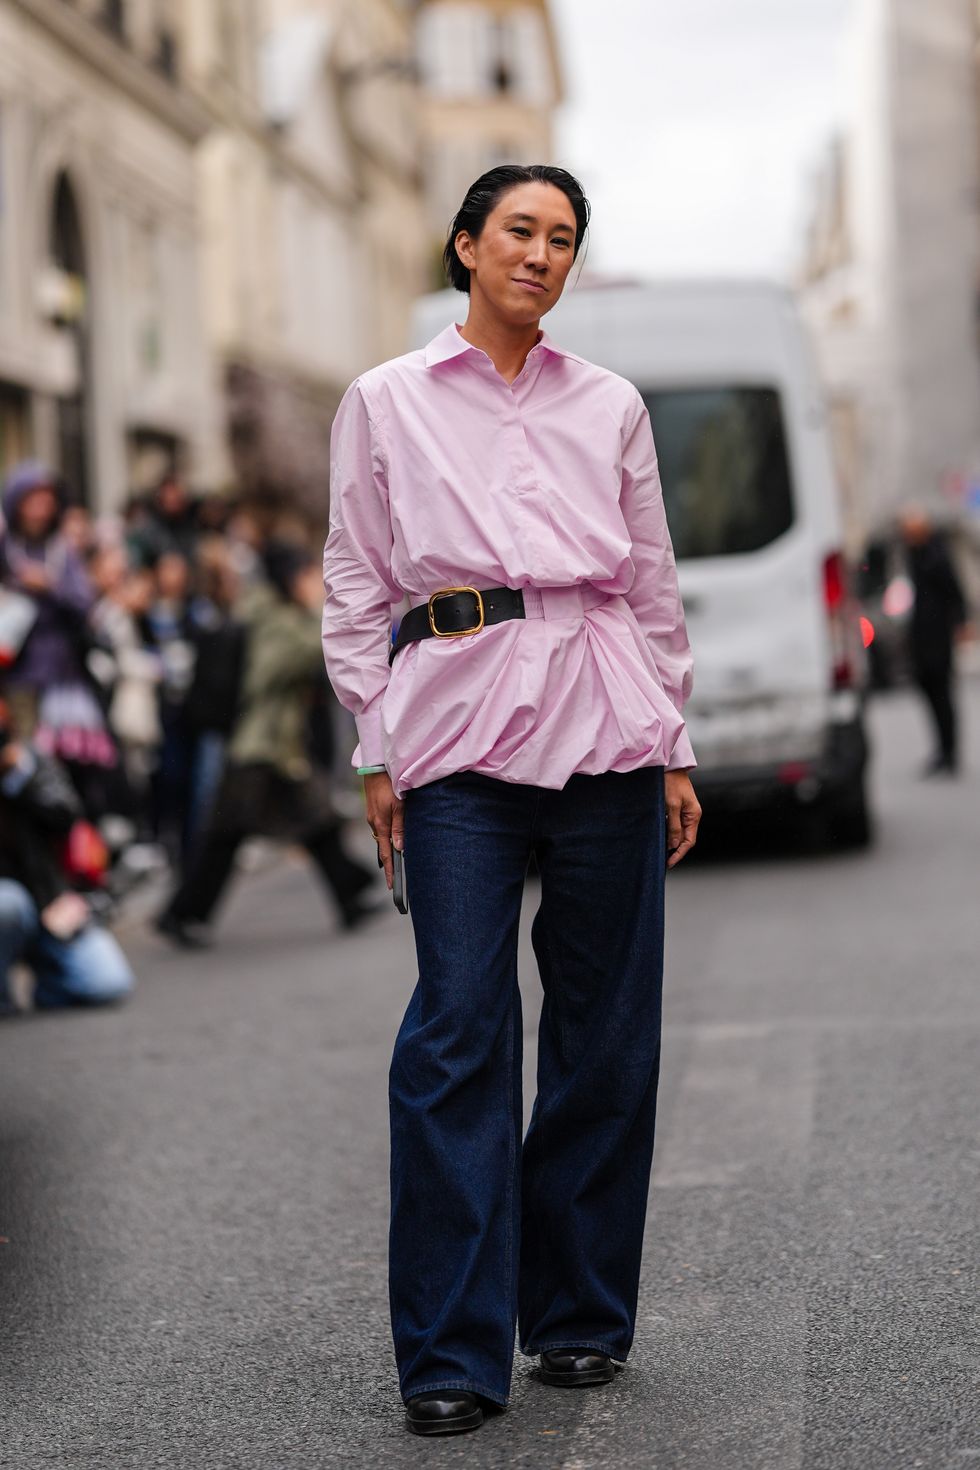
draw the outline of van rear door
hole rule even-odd
[[[695,690],[686,713],[701,772],[750,767],[757,768],[811,759],[819,754],[825,736],[828,686],[826,636],[822,618],[821,567],[793,473],[782,393],[771,383],[640,387],[653,423],[667,513],[695,660]]]

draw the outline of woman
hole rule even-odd
[[[589,206],[576,179],[559,168],[503,166],[475,181],[452,225],[445,256],[451,283],[470,296],[467,323],[444,330],[424,349],[371,370],[349,388],[334,423],[324,626],[325,659],[337,694],[356,716],[369,819],[390,886],[393,847],[403,852],[421,974],[395,1044],[390,1083],[392,1143],[390,1265],[391,1321],[409,1429],[428,1435],[478,1427],[485,1403],[506,1404],[516,1320],[523,1353],[541,1356],[541,1379],[562,1387],[608,1382],[631,1348],[653,1135],[659,1052],[664,873],[694,845],[700,810],[686,771],[694,764],[681,713],[692,674],[648,415],[631,384],[555,346],[539,329],[539,318],[558,301],[588,224]],[[544,989],[534,1116],[522,1146],[518,921],[525,870],[535,856],[543,892],[532,935]],[[389,655],[390,607],[406,596],[411,604]]]
[[[107,774],[117,765],[117,752],[84,664],[88,634],[87,622],[95,597],[80,557],[60,531],[64,509],[63,486],[58,476],[40,462],[26,461],[12,470],[5,484],[2,503],[6,527],[0,546],[0,582],[34,599],[38,614],[8,680],[9,706],[17,735],[65,763],[88,811],[101,811]]]

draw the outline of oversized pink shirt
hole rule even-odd
[[[515,381],[508,385],[485,352],[469,345],[452,323],[427,346],[368,371],[348,389],[331,433],[331,527],[324,551],[324,648],[328,672],[339,699],[355,714],[360,742],[353,763],[386,765],[397,794],[465,769],[508,781],[560,789],[573,773],[623,772],[650,765],[694,766],[681,711],[691,688],[692,668],[648,413],[633,385],[540,337]],[[412,642],[388,665],[393,605],[423,603],[437,588],[465,585],[524,589],[526,618],[504,621],[469,637]]]

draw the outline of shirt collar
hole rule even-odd
[[[428,368],[470,352],[480,351],[465,340],[460,333],[456,323],[452,322],[434,338],[428,344],[425,349],[425,363]],[[573,353],[558,347],[542,329],[537,344],[531,349],[532,353],[541,347],[553,355],[568,358],[577,362],[584,362],[582,358]]]

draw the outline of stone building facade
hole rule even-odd
[[[119,507],[133,485],[177,461],[209,480],[221,475],[223,462],[219,416],[200,309],[198,258],[196,151],[209,126],[207,111],[183,80],[175,5],[145,1],[129,7],[90,0],[5,0],[0,6],[0,469],[25,453],[38,454],[62,468],[73,494],[99,509]]]
[[[333,414],[346,385],[364,368],[405,349],[411,302],[425,286],[425,243],[410,12],[389,0],[237,0],[235,7],[200,6],[188,23],[189,65],[212,116],[212,127],[198,151],[207,328],[225,389],[230,449],[236,483],[245,494],[271,501],[297,501],[315,518],[326,513],[329,432]]]
[[[339,396],[359,370],[405,349],[410,303],[428,283],[412,4],[392,0],[0,0],[0,468],[29,451],[62,467],[78,495],[99,510],[115,508],[173,464],[202,489],[232,485],[249,496],[301,502],[317,518],[326,512],[329,428]]]
[[[922,502],[944,520],[957,520],[969,539],[980,533],[980,293],[980,113],[978,109],[978,0],[860,0],[850,54],[853,100],[848,128],[831,152],[819,179],[800,285],[801,301],[814,335],[829,393],[853,543],[883,528],[903,502]]]
[[[553,160],[553,115],[563,93],[562,71],[552,15],[547,0],[421,0],[417,13],[417,51],[422,100],[422,125],[432,288],[444,286],[440,257],[447,230],[469,184],[487,169],[503,162],[548,162]]]

